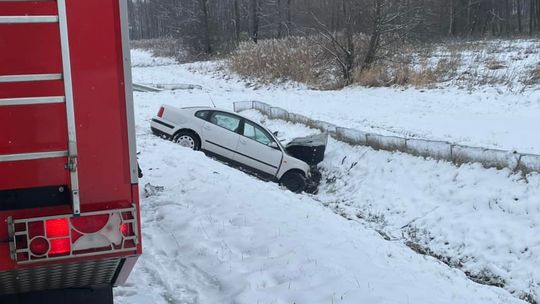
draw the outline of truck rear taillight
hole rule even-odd
[[[157,116],[160,118],[162,118],[165,110],[163,106],[161,106],[158,112]]]
[[[131,251],[135,251],[138,245],[136,214],[135,208],[87,213],[77,217],[71,215],[26,219],[9,220],[10,232],[12,240],[11,246],[12,252],[12,258],[20,264],[70,258],[108,253]]]

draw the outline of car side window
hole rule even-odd
[[[208,120],[208,117],[210,113],[210,111],[206,110],[202,111],[199,111],[195,113],[195,116],[199,118],[204,120]]]
[[[234,132],[237,132],[240,125],[240,118],[234,115],[222,112],[214,112],[210,118],[210,122],[224,128]]]
[[[250,122],[246,121],[244,125],[244,131],[243,135],[262,144],[269,146],[270,144],[274,142],[274,141],[261,127],[257,126]]]

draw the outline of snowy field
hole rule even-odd
[[[153,84],[188,83],[202,86],[204,90],[167,92],[160,95],[160,99],[175,101],[182,104],[204,104],[211,105],[211,98],[220,106],[230,108],[232,102],[243,100],[258,100],[315,119],[324,120],[342,127],[352,128],[387,135],[394,135],[435,140],[441,140],[459,144],[540,154],[540,132],[537,132],[540,115],[540,91],[530,88],[522,92],[513,92],[498,87],[488,87],[472,92],[451,87],[429,90],[386,88],[374,88],[370,89],[353,87],[338,91],[317,91],[298,86],[287,85],[261,86],[241,80],[234,76],[225,76],[216,63],[202,63],[148,67],[143,68],[139,66],[148,64],[147,56],[141,56],[141,63],[136,57],[134,82]]]
[[[323,166],[325,179],[318,195],[296,195],[279,188],[276,184],[263,182],[195,153],[150,135],[149,121],[162,103],[180,106],[216,104],[229,110],[233,101],[256,99],[343,126],[493,147],[518,149],[527,152],[540,152],[539,136],[530,125],[540,117],[540,109],[533,90],[521,95],[467,92],[444,90],[427,91],[353,88],[338,92],[319,92],[296,87],[257,87],[233,78],[225,79],[217,73],[215,64],[174,65],[138,51],[134,53],[134,80],[143,83],[186,83],[202,85],[202,90],[165,91],[160,93],[136,93],[136,117],[140,162],[146,174],[140,184],[153,184],[143,202],[143,244],[145,251],[126,287],[115,289],[117,303],[505,303],[521,303],[518,297],[532,296],[537,299],[540,292],[540,239],[539,175],[527,175],[527,181],[506,171],[486,170],[474,165],[454,166],[444,162],[429,161],[398,153],[377,152],[367,148],[356,148],[331,140]],[[246,115],[261,121],[285,139],[316,132],[305,127],[266,119],[256,112],[248,111]],[[440,123],[433,115],[451,120],[469,116],[469,127],[455,128]],[[434,258],[416,253],[405,245],[409,242],[414,243],[458,269],[450,267]],[[463,272],[494,280],[490,283],[504,288],[475,284]],[[524,123],[517,126],[498,122],[497,117]],[[522,137],[511,136],[514,131],[521,132]],[[491,133],[490,137],[477,136],[483,132]]]

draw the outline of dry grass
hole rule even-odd
[[[529,72],[529,76],[525,83],[528,85],[536,85],[540,84],[540,63],[539,63]]]
[[[527,63],[533,55],[528,53],[538,45],[536,41],[518,42],[500,40],[492,41],[487,40],[477,41],[450,41],[439,44],[406,44],[392,50],[386,49],[379,53],[379,59],[369,69],[361,70],[359,67],[366,49],[366,36],[357,35],[355,39],[355,66],[352,83],[370,87],[388,87],[392,86],[405,87],[430,88],[452,85],[464,89],[473,90],[483,86],[502,86],[512,90],[521,90],[526,86],[537,85],[540,81],[540,67],[528,68]],[[307,38],[291,37],[280,40],[272,40],[262,41],[258,44],[244,43],[232,55],[229,62],[230,69],[247,78],[253,78],[266,82],[285,81],[289,80],[299,82],[320,89],[341,88],[344,84],[341,68],[334,57],[327,50],[332,48],[319,37],[311,36]]]
[[[424,64],[416,68],[411,66],[410,64],[398,63],[389,63],[379,62],[378,64],[365,71],[357,70],[354,75],[354,82],[363,86],[372,87],[408,86],[410,86],[421,88],[431,87],[444,80],[448,76],[451,71],[447,66],[446,62],[441,62],[434,67]]]
[[[255,78],[267,83],[278,81],[293,81],[302,83],[321,88],[329,85],[333,76],[333,66],[325,60],[323,56],[324,52],[321,47],[306,38],[294,37],[278,40],[265,40],[261,41],[257,44],[250,42],[243,42],[236,51],[231,54],[228,63],[230,69],[242,76],[250,78]]]
[[[502,62],[498,61],[494,61],[487,64],[487,68],[490,70],[498,70],[506,68],[506,67]]]

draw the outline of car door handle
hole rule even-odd
[[[247,140],[243,139],[240,139],[240,143],[244,145],[247,144]]]
[[[212,128],[210,126],[206,125],[203,127],[205,130],[209,130]]]

